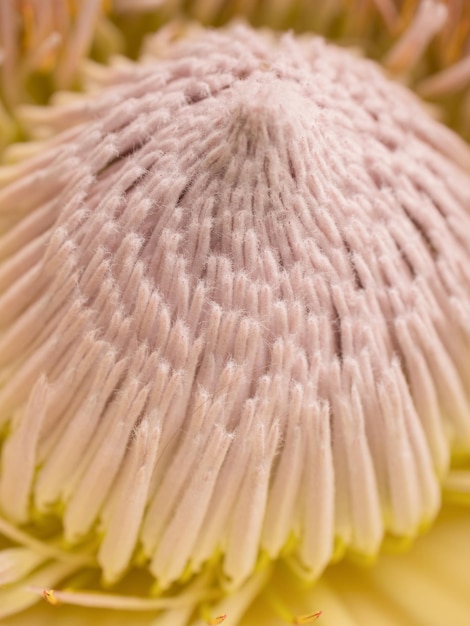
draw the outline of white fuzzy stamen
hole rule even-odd
[[[5,518],[33,527],[49,517],[61,521],[53,540],[70,542],[77,552],[93,550],[106,584],[117,584],[134,564],[147,569],[165,594],[192,575],[197,580],[220,569],[221,584],[233,590],[248,584],[261,559],[275,559],[284,553],[295,569],[311,580],[319,575],[336,550],[374,556],[386,532],[410,537],[437,513],[441,486],[453,454],[467,455],[470,449],[469,393],[470,309],[468,148],[424,114],[418,102],[400,87],[389,83],[375,66],[316,40],[299,44],[292,36],[273,41],[239,27],[229,33],[211,32],[176,45],[161,61],[110,70],[109,82],[89,99],[26,115],[54,138],[44,150],[0,176],[0,407],[5,436],[0,479],[0,504]],[[115,599],[58,595],[58,601],[120,606]],[[47,591],[69,575],[59,570],[39,583]]]

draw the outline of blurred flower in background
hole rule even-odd
[[[11,626],[110,624],[162,625],[321,623],[333,626],[402,626],[467,625],[470,619],[467,578],[470,486],[469,330],[470,282],[469,81],[469,5],[465,2],[365,0],[179,2],[148,0],[44,2],[12,0],[0,3],[1,137],[6,165],[0,169],[0,337],[2,452],[0,483],[0,616]],[[428,100],[427,112],[417,99],[360,56],[379,60],[387,74]],[[226,24],[241,16],[263,31]],[[313,31],[342,46],[344,51],[311,37]],[[268,29],[297,31],[299,37],[276,35]],[[433,120],[444,119],[459,135]]]

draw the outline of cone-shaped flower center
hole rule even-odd
[[[0,485],[4,532],[18,542],[13,525],[23,525],[46,541],[49,551],[22,566],[27,573],[66,543],[100,566],[106,583],[116,583],[135,563],[149,570],[161,589],[218,572],[225,585],[237,587],[252,573],[261,554],[272,560],[283,554],[308,577],[316,577],[335,554],[345,549],[367,556],[376,554],[385,532],[409,537],[433,518],[439,505],[441,481],[453,455],[470,453],[469,360],[470,334],[470,181],[463,168],[469,152],[457,138],[426,116],[418,102],[402,88],[387,81],[376,66],[317,40],[300,42],[288,36],[277,42],[240,27],[227,33],[208,33],[170,49],[162,59],[109,71],[102,91],[89,99],[31,115],[45,130],[60,131],[47,150],[2,174],[9,181],[0,192],[2,224],[0,282],[0,417],[5,426]],[[49,573],[52,586],[78,568],[69,561]]]

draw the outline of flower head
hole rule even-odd
[[[271,563],[282,558],[304,578],[316,579],[330,561],[347,552],[362,558],[375,558],[385,534],[409,539],[433,519],[440,505],[441,484],[453,463],[470,454],[469,378],[470,310],[468,146],[428,116],[415,96],[385,78],[378,66],[319,40],[261,34],[242,26],[218,32],[195,30],[163,51],[158,40],[150,42],[143,63],[119,65],[94,76],[94,91],[66,105],[25,111],[25,122],[49,140],[34,156],[3,170],[0,299],[1,418],[4,429],[0,483],[1,531],[16,544],[9,580],[18,603],[0,603],[4,615],[26,607],[36,596],[18,590],[28,583],[43,586],[48,601],[90,603],[91,594],[53,590],[68,584],[76,589],[96,586],[97,573],[113,592],[102,601],[121,607],[120,590],[138,580],[144,592],[134,606],[183,611],[185,622],[198,605],[240,590],[248,600],[261,588]]]
[[[145,36],[152,33],[170,20],[190,17],[207,24],[222,24],[242,15],[254,25],[286,30],[291,28],[298,32],[318,32],[349,46],[359,46],[368,56],[382,61],[390,72],[414,86],[422,96],[438,104],[447,122],[468,139],[470,135],[470,55],[470,4],[458,0],[315,0],[314,6],[300,0],[253,1],[241,3],[236,0],[194,0],[187,2],[176,0],[69,0],[60,3],[55,0],[9,0],[0,4],[0,148],[13,137],[21,136],[24,131],[16,116],[17,103],[29,101],[45,103],[54,90],[80,86],[82,59],[88,55],[102,63],[119,53],[137,57]]]

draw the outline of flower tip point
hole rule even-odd
[[[292,624],[299,626],[301,625],[308,624],[314,621],[319,618],[322,614],[321,610],[314,613],[298,616],[297,616],[293,619]]]
[[[55,595],[55,593],[53,589],[43,589],[42,594],[43,598],[50,604],[56,607],[59,603],[59,601]]]
[[[227,614],[222,614],[212,619],[207,620],[207,622],[208,626],[216,626],[220,624],[227,618]]]

